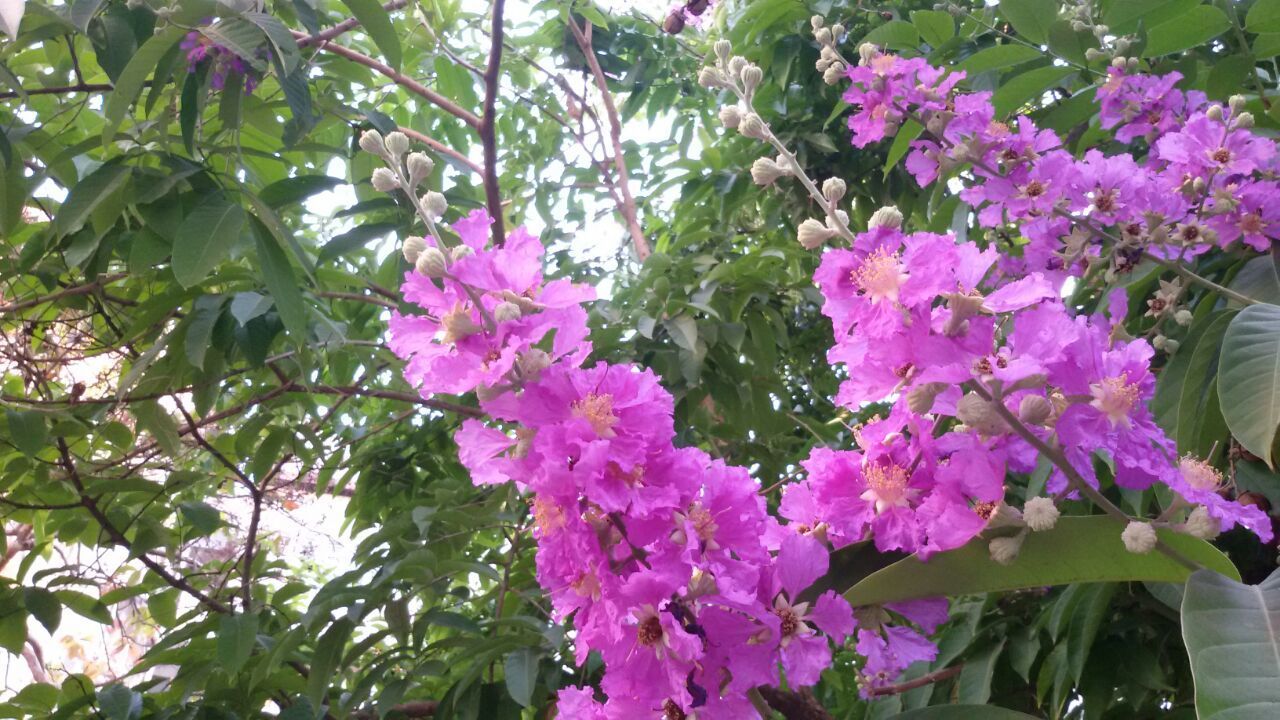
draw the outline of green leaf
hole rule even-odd
[[[321,249],[318,255],[317,264],[322,264],[328,261],[364,247],[372,239],[385,236],[397,229],[398,225],[394,223],[373,223],[358,226],[347,232],[332,238]]]
[[[1000,14],[1011,23],[1018,34],[1035,44],[1042,44],[1046,42],[1050,26],[1058,17],[1059,2],[1055,0],[1001,0],[999,4]]]
[[[281,180],[264,187],[258,194],[259,198],[270,207],[275,208],[298,203],[315,194],[330,190],[345,183],[343,179],[322,175],[302,175]]]
[[[1151,28],[1148,33],[1147,44],[1143,51],[1143,57],[1156,57],[1171,54],[1204,44],[1226,31],[1231,25],[1230,21],[1220,9],[1207,5],[1201,5]]]
[[[103,4],[105,0],[74,0],[71,6],[69,19],[73,25],[83,33],[87,31],[89,23]]]
[[[308,328],[308,314],[297,279],[285,253],[262,223],[254,216],[253,223],[254,235],[263,278],[272,295],[277,310],[283,323],[297,341],[306,341]]]
[[[211,25],[198,28],[199,32],[213,42],[232,51],[255,70],[264,71],[267,66],[258,50],[267,40],[266,35],[261,28],[248,21],[238,17],[230,17]]]
[[[130,178],[130,168],[122,163],[114,162],[103,165],[72,187],[65,201],[59,209],[53,223],[53,230],[58,237],[64,237],[81,229],[88,220],[93,210],[108,197],[122,186]]]
[[[956,704],[919,708],[893,716],[890,720],[1039,720],[1033,716],[1007,709],[986,705],[966,705]]]
[[[1274,468],[1272,445],[1280,419],[1280,306],[1263,304],[1246,307],[1233,319],[1224,336],[1217,380],[1222,411],[1232,435],[1249,451]]]
[[[25,587],[23,591],[24,605],[29,613],[33,616],[52,634],[57,630],[61,620],[62,604],[53,593],[45,589],[36,587]]]
[[[239,240],[248,217],[240,204],[229,201],[223,194],[214,194],[193,209],[183,222],[175,239],[172,260],[175,277],[185,287],[191,287],[203,281],[216,266],[228,256],[233,245]]]
[[[949,12],[937,10],[920,10],[911,12],[910,16],[912,23],[918,31],[921,38],[932,47],[936,48],[955,36],[955,21]]]
[[[1280,271],[1272,254],[1252,258],[1236,275],[1229,288],[1256,301],[1280,306]],[[1231,300],[1229,304],[1239,306],[1235,301]]]
[[[992,681],[996,664],[1005,645],[1005,639],[979,653],[966,659],[958,681],[958,698],[961,703],[986,704],[990,698]]]
[[[25,610],[6,601],[3,608],[0,612],[0,648],[8,651],[14,655],[20,655],[27,638],[27,614]],[[5,599],[1,594],[0,599]]]
[[[256,614],[243,614],[227,615],[221,619],[217,635],[217,657],[224,670],[230,675],[236,675],[252,654],[256,641],[258,618]]]
[[[1120,537],[1122,526],[1108,516],[1061,517],[1054,529],[1028,535],[1016,560],[1006,567],[990,560],[987,541],[977,539],[956,550],[939,553],[925,563],[912,555],[870,575],[843,593],[854,606],[875,605],[928,597],[964,595],[1079,583],[1133,581],[1185,582],[1191,570],[1158,551],[1141,556],[1126,551]],[[1205,541],[1163,529],[1159,537],[1173,549],[1200,565],[1237,576],[1238,572],[1224,554]]]
[[[400,66],[402,53],[399,39],[388,13],[377,0],[342,0],[377,46],[391,67],[398,70]]]
[[[1250,49],[1252,54],[1257,60],[1268,59],[1280,54],[1280,32],[1266,33],[1257,35],[1254,39]]]
[[[97,692],[97,710],[107,720],[134,720],[141,716],[143,705],[142,695],[119,683],[114,683],[103,688]]]
[[[113,618],[105,604],[98,599],[77,591],[65,590],[58,590],[53,593],[61,603],[74,612],[84,617],[104,625],[109,625],[113,623]]]
[[[195,367],[203,370],[206,354],[213,340],[213,332],[216,324],[222,313],[225,297],[218,295],[203,295],[195,301],[193,310],[184,341],[184,351],[188,362]]]
[[[26,410],[18,410],[7,408],[5,412],[9,429],[10,439],[17,448],[29,457],[34,457],[47,446],[47,430],[44,415],[36,411]]]
[[[201,536],[209,535],[222,525],[221,513],[214,507],[204,502],[184,502],[179,505],[179,509],[184,521],[190,525]]]
[[[307,685],[307,697],[315,707],[322,705],[346,643],[352,632],[354,626],[351,620],[344,617],[334,622],[320,637],[312,657],[311,672]]]
[[[1013,66],[1043,57],[1043,53],[1034,48],[1019,44],[992,45],[971,55],[959,63],[956,69],[965,72],[970,77],[979,73]]]
[[[910,143],[916,139],[923,131],[924,127],[914,120],[908,118],[896,134],[893,142],[887,154],[883,171],[886,178],[890,172],[907,153],[910,149]]]
[[[539,655],[534,648],[522,648],[505,655],[503,666],[506,686],[512,698],[523,707],[530,707],[532,703],[532,696],[537,682]]]
[[[1009,79],[995,91],[992,101],[997,117],[1007,116],[1026,104],[1038,99],[1050,88],[1076,72],[1073,68],[1054,66],[1046,66],[1027,71]]]
[[[1267,33],[1280,32],[1280,0],[1257,0],[1250,8],[1245,18],[1245,28],[1254,33]]]
[[[1260,585],[1249,586],[1203,569],[1193,574],[1187,584],[1182,607],[1182,628],[1195,685],[1195,705],[1199,720],[1272,720],[1280,715],[1280,571],[1276,571]]]
[[[186,30],[178,26],[170,25],[146,41],[133,56],[116,81],[112,90],[104,102],[103,114],[106,121],[102,133],[102,140],[104,145],[110,142],[125,116],[138,98],[147,78],[163,56],[185,36]]]
[[[1080,683],[1086,661],[1100,626],[1110,606],[1110,601],[1116,590],[1116,583],[1096,583],[1084,587],[1071,624],[1068,647],[1068,665],[1076,684]]]
[[[862,43],[867,43],[891,49],[899,50],[914,49],[919,45],[920,37],[915,27],[910,23],[900,20],[893,20],[875,28],[863,38]]]

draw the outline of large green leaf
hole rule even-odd
[[[1196,689],[1195,700],[1199,720],[1273,720],[1280,716],[1280,570],[1274,573],[1260,585],[1248,586],[1209,571],[1198,571],[1187,582],[1182,608],[1182,628]]]
[[[254,614],[225,615],[220,622],[217,637],[217,654],[219,662],[227,673],[233,675],[239,671],[251,655],[256,642],[256,636],[258,625],[258,617]]]
[[[87,222],[94,209],[126,182],[130,176],[130,167],[118,162],[111,162],[100,167],[72,187],[65,201],[59,209],[53,224],[54,231],[60,237],[76,232]]]
[[[1036,49],[1025,45],[1009,44],[992,46],[979,51],[960,62],[956,69],[966,72],[970,76],[979,73],[1013,66],[1036,59],[1044,57],[1043,53]]]
[[[1033,716],[1007,709],[985,705],[966,704],[968,705],[945,705],[921,708],[894,715],[890,720],[1039,720]]]
[[[1280,306],[1264,304],[1247,307],[1235,317],[1225,334],[1218,371],[1218,389],[1222,410],[1232,435],[1248,450],[1273,467],[1272,445],[1280,418]]]
[[[895,50],[914,49],[920,42],[919,34],[914,26],[906,21],[893,20],[875,28],[863,38],[862,43],[869,43]]]
[[[172,259],[174,273],[178,281],[185,287],[191,287],[203,281],[217,264],[228,256],[233,245],[238,241],[245,226],[247,215],[240,205],[219,194],[210,197],[192,211],[183,222],[175,239]]]
[[[1280,0],[1257,0],[1249,10],[1245,18],[1245,28],[1251,32],[1258,33],[1265,33],[1280,32]]]
[[[144,43],[132,57],[119,76],[112,91],[105,99],[103,113],[106,121],[102,133],[103,144],[108,143],[114,137],[115,132],[138,97],[148,77],[164,55],[177,44],[186,32],[183,28],[171,25],[160,31]]]
[[[308,326],[308,318],[307,311],[297,279],[285,253],[265,226],[254,217],[253,222],[254,235],[263,278],[275,302],[276,307],[287,329],[299,340],[305,340]]]
[[[1223,33],[1232,25],[1224,13],[1216,7],[1201,5],[1155,26],[1150,29],[1146,46],[1143,51],[1143,57],[1157,57],[1182,51],[1205,43]]]
[[[1138,555],[1126,551],[1120,537],[1122,526],[1108,516],[1062,517],[1054,529],[1028,535],[1016,560],[1007,567],[991,561],[986,540],[978,539],[960,548],[935,555],[927,563],[912,555],[862,579],[843,593],[854,606],[875,605],[927,597],[964,595],[1078,583],[1133,581],[1184,582],[1192,571],[1159,551]],[[1205,541],[1170,531],[1160,531],[1161,540],[1185,557],[1205,567],[1238,577],[1238,573],[1226,556]]]
[[[381,51],[390,66],[396,69],[400,67],[402,54],[400,42],[390,18],[389,14],[377,0],[342,0]]]
[[[1072,68],[1056,66],[1047,66],[1030,70],[1009,79],[996,90],[992,98],[992,102],[998,117],[1002,117],[1037,99],[1050,88],[1075,72]]]
[[[1046,43],[1050,26],[1057,20],[1060,3],[1056,0],[1002,0],[999,4],[1000,14],[1011,23],[1019,35],[1036,44]]]

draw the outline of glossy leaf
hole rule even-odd
[[[184,221],[175,239],[173,253],[173,267],[176,278],[185,287],[191,287],[203,281],[213,269],[230,254],[232,246],[238,242],[247,222],[247,215],[241,206],[220,195],[214,195],[193,209]]]
[[[1057,18],[1059,3],[1054,0],[1001,0],[999,4],[1000,14],[1010,22],[1019,35],[1036,44],[1043,44],[1047,40],[1049,28]]]
[[[1210,571],[1197,571],[1188,582],[1182,608],[1182,626],[1195,684],[1195,703],[1199,720],[1267,720],[1280,716],[1280,570],[1258,585],[1245,585]]]
[[[1233,436],[1248,450],[1272,467],[1272,445],[1280,419],[1280,306],[1264,304],[1247,307],[1233,319],[1224,336],[1217,380],[1222,411]]]
[[[1175,53],[1205,43],[1227,31],[1231,24],[1226,15],[1218,8],[1208,5],[1200,5],[1187,12],[1151,28],[1148,33],[1147,43],[1143,51],[1143,57],[1158,57]]]

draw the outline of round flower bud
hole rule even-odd
[[[1106,53],[1095,48],[1088,48],[1085,52],[1085,59],[1089,62],[1096,62],[1104,59],[1108,56]]]
[[[1182,527],[1183,531],[1192,536],[1205,540],[1211,540],[1217,537],[1221,531],[1221,527],[1218,521],[1212,518],[1205,507],[1197,506],[1190,514]]]
[[[426,213],[431,216],[433,220],[442,217],[447,209],[448,205],[447,201],[443,194],[435,191],[430,191],[422,197],[422,204]]]
[[[446,273],[447,267],[446,259],[442,251],[435,247],[425,247],[419,254],[415,262],[415,268],[420,274],[434,278],[441,277]]]
[[[748,95],[752,94],[763,80],[763,71],[759,66],[752,64],[748,64],[741,71],[740,76],[744,89]]]
[[[737,129],[742,119],[742,112],[739,106],[733,105],[725,105],[720,108],[719,113],[720,122],[728,129]]]
[[[834,40],[838,42],[844,33],[846,28],[841,24],[838,23],[830,27]]]
[[[371,182],[374,189],[380,192],[390,192],[398,188],[400,185],[399,181],[395,174],[389,168],[378,168],[373,171],[371,178]]]
[[[730,74],[732,77],[736,77],[740,76],[742,71],[748,64],[748,62],[744,56],[734,56],[729,61],[727,66]]]
[[[550,355],[546,352],[537,348],[533,348],[518,355],[517,360],[517,365],[523,375],[527,378],[536,377],[538,373],[550,366],[552,361]]]
[[[1039,395],[1025,395],[1020,402],[1018,416],[1026,424],[1035,426],[1044,425],[1053,414],[1053,408],[1048,399]]]
[[[826,45],[832,43],[833,39],[833,35],[830,29],[826,28],[819,28],[814,33],[815,39],[821,44]]]
[[[424,238],[416,236],[409,236],[405,241],[402,248],[402,252],[405,260],[411,264],[415,264],[421,254],[427,248]]]
[[[1088,29],[1088,25],[1084,22],[1080,20],[1075,20],[1071,22],[1072,30],[1076,32],[1082,32]]]
[[[1102,37],[1109,33],[1110,28],[1106,25],[1102,24],[1094,25],[1093,32],[1098,37]]]
[[[823,79],[826,84],[831,85],[837,84],[846,75],[846,69],[843,63],[837,62],[833,62],[823,73]]]
[[[715,54],[721,63],[727,62],[730,56],[732,48],[731,42],[726,39],[720,39],[714,43],[713,47]]]
[[[458,245],[451,249],[450,255],[452,260],[455,262],[474,255],[474,249],[467,245]]]
[[[817,220],[810,218],[801,223],[798,229],[798,241],[806,249],[812,250],[821,246],[836,233]]]
[[[904,218],[902,213],[894,206],[885,206],[875,211],[868,222],[868,228],[873,229],[882,227],[886,227],[892,229],[898,229],[902,227]]]
[[[757,159],[753,164],[751,168],[751,174],[754,182],[759,185],[764,186],[770,185],[779,178],[787,174],[785,170],[781,167],[771,158],[762,157]]]
[[[1177,324],[1181,326],[1186,326],[1190,324],[1194,317],[1191,311],[1184,308],[1175,312],[1174,319]]]
[[[825,225],[834,233],[839,234],[842,228],[847,228],[849,223],[849,216],[845,211],[837,209],[830,215],[826,218]]]
[[[423,152],[414,152],[409,154],[406,162],[411,182],[416,184],[431,174],[434,168],[434,161]]]
[[[822,193],[825,199],[833,205],[837,203],[843,198],[846,193],[847,189],[846,183],[841,179],[833,177],[826,180],[822,186]]]
[[[1111,60],[1111,66],[1116,69],[1123,71],[1127,69],[1127,58],[1121,56],[1117,56]]]
[[[742,118],[738,128],[739,132],[744,136],[749,138],[762,140],[767,137],[767,129],[762,120],[755,112],[748,112]]]
[[[392,156],[397,158],[408,152],[410,145],[409,139],[404,133],[397,130],[392,132],[387,135],[384,141],[385,147]]]
[[[1175,353],[1180,345],[1179,341],[1172,339],[1167,339],[1164,345],[1164,349],[1166,353]]]
[[[726,85],[724,74],[718,69],[711,67],[704,67],[699,72],[697,80],[700,86],[711,89],[716,88],[722,88]]]
[[[380,156],[385,154],[385,147],[383,139],[380,133],[376,130],[371,129],[362,133],[359,140],[359,145],[364,151]]]
[[[1231,96],[1228,100],[1229,106],[1234,113],[1237,113],[1245,107],[1247,100],[1243,95],[1236,94]]]
[[[1138,58],[1134,57],[1129,57],[1127,63],[1126,68],[1128,72],[1132,73],[1137,72],[1140,66],[1140,62]]]
[[[1145,554],[1150,552],[1155,548],[1158,539],[1156,531],[1149,523],[1138,521],[1131,521],[1121,534],[1121,538],[1127,550],[1136,554]]]
[[[992,402],[974,393],[967,393],[957,404],[956,417],[967,426],[976,430],[981,434],[987,436],[993,436],[1002,434],[1008,431],[1008,426],[993,406]]]
[[[1001,500],[991,512],[987,519],[985,530],[992,531],[1026,528],[1026,523],[1021,512]]]
[[[815,14],[811,18],[811,28],[815,30],[822,28],[825,24],[825,21],[823,17]]]
[[[907,404],[912,413],[923,415],[930,412],[937,396],[949,387],[948,383],[934,382],[932,383],[925,383],[912,388],[907,394]]]
[[[874,44],[863,42],[858,48],[861,65],[869,65],[872,61],[879,53],[878,49]]]
[[[494,318],[497,322],[505,322],[519,319],[522,315],[520,307],[514,303],[505,301],[496,306],[493,312]]]
[[[1254,117],[1251,112],[1244,111],[1238,113],[1235,117],[1235,126],[1238,128],[1244,129],[1253,128],[1255,121]]]
[[[989,544],[989,550],[991,559],[998,564],[1007,566],[1012,564],[1017,559],[1023,540],[1021,534],[1009,537],[998,537],[991,540]]]
[[[1052,529],[1055,525],[1060,516],[1060,512],[1056,507],[1051,499],[1046,497],[1036,497],[1028,500],[1024,506],[1023,517],[1028,527],[1033,531],[1040,532]]]
[[[1211,105],[1206,111],[1206,115],[1210,120],[1220,121],[1223,117],[1223,108],[1219,105]]]

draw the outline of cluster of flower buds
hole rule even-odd
[[[737,55],[733,55],[730,41],[721,39],[714,44],[715,59],[713,63],[703,67],[698,76],[698,83],[707,88],[731,90],[739,99],[739,103],[722,106],[719,113],[720,120],[725,127],[738,130],[743,136],[758,140],[768,140],[771,136],[768,127],[752,107],[754,96],[764,76],[760,67]]]
[[[811,18],[811,25],[815,39],[819,44],[821,49],[815,65],[827,85],[834,85],[844,78],[847,68],[847,64],[838,49],[838,45],[845,32],[844,25],[836,24],[829,27],[825,27],[825,20],[820,16],[816,15]]]

